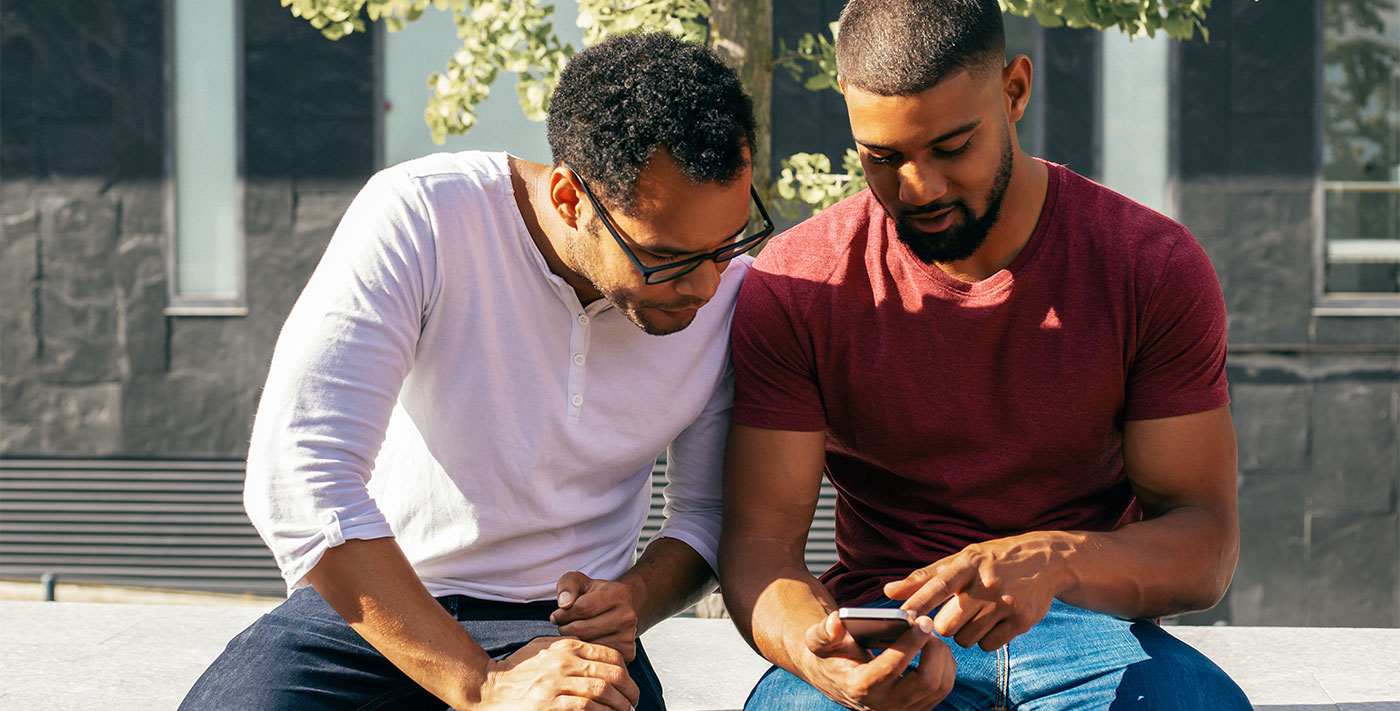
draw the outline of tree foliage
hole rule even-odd
[[[559,40],[553,29],[554,6],[539,0],[281,0],[282,4],[332,40],[367,29],[367,22],[381,21],[389,31],[398,31],[430,9],[452,12],[461,46],[446,62],[446,69],[427,78],[432,92],[424,117],[434,140],[441,144],[449,134],[464,134],[476,123],[476,107],[485,99],[501,71],[515,72],[521,108],[530,120],[543,120],[560,71],[577,49]],[[1154,36],[1158,30],[1178,39],[1190,39],[1198,29],[1205,35],[1203,21],[1211,0],[999,0],[1004,12],[1033,17],[1045,27],[1090,27],[1101,31],[1116,28],[1132,36]],[[699,43],[708,41],[711,6],[708,0],[576,0],[584,45],[591,45],[613,34],[643,30],[665,30]],[[853,150],[848,150],[839,173],[832,173],[829,157],[801,153],[782,161],[782,174],[775,186],[780,211],[790,216],[819,210],[866,186]],[[781,40],[776,53],[748,60],[767,62],[767,71],[785,70],[810,90],[837,90],[834,36],[834,22],[826,34],[805,34],[792,46]]]

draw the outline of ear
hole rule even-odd
[[[1013,123],[1020,120],[1028,107],[1032,83],[1032,66],[1029,58],[1024,55],[1017,55],[1006,66],[1002,72],[1003,101],[1008,120]]]
[[[582,197],[581,189],[577,184],[571,170],[560,164],[554,168],[550,175],[549,194],[552,209],[570,228],[579,229],[579,204]]]

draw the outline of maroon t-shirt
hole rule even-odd
[[[835,525],[839,561],[822,579],[841,604],[859,604],[881,596],[881,586],[973,543],[1035,530],[1113,530],[1142,516],[1125,476],[1121,448],[1123,421],[1169,417],[1203,411],[1229,403],[1225,373],[1225,310],[1216,274],[1200,246],[1182,225],[1052,163],[1044,208],[1029,242],[1009,266],[979,283],[964,283],[915,258],[895,236],[894,225],[868,190],[848,199],[771,241],[753,266],[740,293],[732,330],[736,386],[733,421],[762,428],[827,432],[826,473],[838,491]]]

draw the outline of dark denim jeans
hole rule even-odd
[[[952,639],[943,638],[952,651],[958,675],[953,691],[934,711],[1014,710],[1019,711],[1248,711],[1252,707],[1239,687],[1214,663],[1149,620],[1126,620],[1073,607],[1056,600],[1042,622],[997,651],[985,652],[977,647],[962,649]],[[773,667],[758,683],[745,706],[746,711],[841,711],[845,709],[788,671]],[[899,604],[888,600],[874,604],[891,606]]]
[[[235,637],[188,693],[179,709],[193,711],[216,709],[299,711],[444,709],[448,706],[421,688],[366,642],[310,587],[297,589],[288,600]],[[547,620],[555,605],[551,602],[513,604],[479,600],[463,596],[446,596],[438,600],[495,659],[503,658],[537,637],[558,635],[557,628]],[[637,711],[664,711],[661,686],[639,641],[636,657],[627,669],[642,692]]]

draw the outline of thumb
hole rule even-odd
[[[833,643],[845,637],[845,628],[837,612],[833,611],[826,617],[809,628],[806,635],[806,645],[814,652],[820,652],[833,645]]]
[[[559,608],[568,609],[588,587],[592,579],[578,571],[570,571],[561,576],[556,585],[556,597]]]

